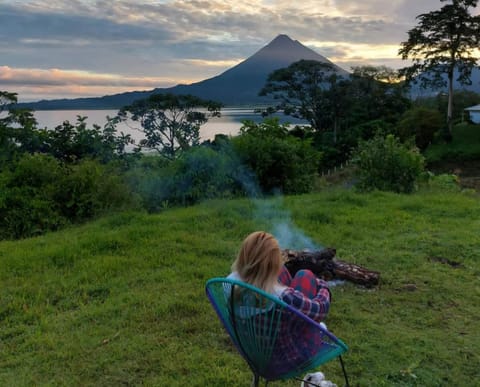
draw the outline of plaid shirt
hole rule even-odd
[[[328,341],[330,340],[319,329],[290,312],[285,312],[281,320],[281,325],[279,334],[275,344],[275,348],[269,363],[268,369],[272,377],[278,376],[286,369],[292,370],[298,367],[300,369],[322,350],[328,350],[329,346]],[[330,293],[327,285],[325,281],[318,279],[317,295],[312,299],[310,299],[300,292],[291,288],[286,288],[281,295],[281,299],[301,312],[318,322],[324,319],[328,313],[330,302]]]
[[[297,309],[315,321],[319,322],[325,319],[328,313],[330,305],[330,298],[331,298],[327,283],[321,279],[317,279],[317,294],[311,299],[306,296],[301,292],[292,288],[288,287],[282,292],[281,297],[283,301]]]

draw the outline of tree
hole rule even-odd
[[[32,112],[27,109],[16,109],[17,99],[17,93],[13,93],[5,91],[0,91],[0,164],[9,161],[18,153],[38,151],[41,143],[41,135],[37,129],[37,122]],[[8,111],[6,115],[4,113]]]
[[[312,128],[317,131],[324,131],[330,128],[333,124],[333,118],[330,103],[330,99],[326,93],[340,78],[333,64],[311,60],[301,60],[292,64],[286,68],[279,69],[271,73],[268,77],[265,85],[259,94],[265,96],[269,95],[280,101],[273,110],[283,110],[284,114],[297,118],[304,119],[309,122]],[[273,109],[269,109],[270,114]]]
[[[233,149],[238,156],[242,164],[246,166],[254,173],[260,188],[266,193],[271,193],[279,190],[285,194],[291,194],[304,193],[310,191],[314,183],[317,170],[322,154],[313,148],[309,139],[301,139],[291,134],[286,124],[280,124],[278,118],[267,118],[261,123],[256,123],[252,121],[244,121],[239,135],[232,139]]]
[[[122,131],[118,136],[116,132],[116,125],[119,120],[117,117],[112,118],[108,117],[103,129],[99,126],[95,124],[90,129],[87,125],[87,116],[77,116],[77,120],[75,124],[65,121],[60,125],[56,126],[54,131],[48,130],[44,131],[45,145],[43,152],[50,154],[57,158],[67,162],[74,162],[81,159],[90,158],[98,159],[102,163],[107,163],[116,159],[128,159],[137,155],[135,154],[127,155],[126,146],[133,143],[130,135],[125,135]]]
[[[404,60],[411,58],[413,62],[412,66],[400,70],[409,83],[417,77],[420,77],[421,86],[425,88],[430,87],[438,88],[448,86],[448,101],[447,118],[448,136],[451,138],[453,102],[453,89],[454,73],[458,74],[456,80],[462,84],[470,84],[471,71],[477,62],[477,58],[473,57],[473,51],[478,48],[480,40],[480,16],[472,16],[469,9],[477,6],[478,0],[452,0],[452,4],[446,4],[439,10],[417,15],[419,24],[408,32],[408,40],[401,43],[399,54]],[[447,81],[442,77],[446,75]],[[444,2],[449,0],[439,0]]]
[[[401,140],[404,142],[414,137],[416,146],[423,152],[432,142],[436,133],[440,131],[443,127],[444,122],[441,113],[437,110],[424,107],[416,107],[407,111],[406,111],[396,126],[396,130]]]
[[[0,114],[10,106],[16,104],[18,100],[17,99],[17,93],[13,93],[6,91],[0,91]]]
[[[156,150],[161,155],[168,159],[174,159],[183,151],[194,145],[199,145],[199,127],[206,123],[210,117],[220,116],[221,103],[204,100],[191,95],[158,94],[154,94],[147,98],[136,101],[132,104],[121,109],[118,116],[125,121],[129,118],[140,123],[145,137],[139,144],[140,148],[147,148]]]
[[[385,66],[357,66],[352,68],[351,81],[351,85],[349,91],[351,103],[351,111],[350,116],[352,125],[364,124],[371,121],[378,120],[382,120],[393,125],[399,118],[410,106],[410,101],[405,95],[406,90],[404,86],[400,81],[400,77],[398,71]]]

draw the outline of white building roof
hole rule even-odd
[[[480,104],[478,105],[472,106],[464,109],[464,110],[471,111],[480,111]]]

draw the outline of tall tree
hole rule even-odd
[[[283,110],[284,114],[297,118],[304,119],[309,122],[312,128],[317,131],[324,131],[328,129],[332,126],[332,114],[329,110],[330,104],[326,91],[330,89],[333,83],[340,80],[336,69],[332,64],[311,60],[300,60],[285,68],[280,69],[273,72],[268,76],[266,84],[260,92],[260,95],[268,95],[279,101],[274,110]],[[271,108],[268,112],[272,112]]]
[[[375,120],[382,120],[390,124],[395,123],[400,117],[410,106],[410,101],[406,96],[404,84],[400,81],[400,77],[398,71],[385,66],[375,66],[368,65],[352,67],[352,72],[350,77],[351,83],[349,90],[351,102],[351,107],[350,118],[353,124],[359,124]]]
[[[470,11],[477,6],[478,0],[451,0],[449,4],[444,5],[441,9],[418,15],[416,19],[419,21],[418,25],[408,32],[408,40],[401,43],[399,54],[405,60],[411,58],[413,62],[412,66],[401,69],[401,73],[406,77],[407,82],[411,82],[415,77],[420,77],[422,87],[441,87],[448,86],[448,98],[447,121],[448,133],[451,137],[453,102],[453,90],[454,74],[458,72],[456,80],[462,84],[471,84],[471,73],[478,60],[473,55],[474,50],[478,48],[480,40],[480,16],[473,16]],[[447,78],[446,82],[443,77],[445,74]],[[439,0],[444,3],[449,0]]]
[[[17,103],[17,93],[14,93],[6,91],[1,91],[0,89],[0,115],[5,109],[6,111],[8,107]]]
[[[154,94],[147,98],[136,101],[131,105],[122,108],[119,112],[119,117],[123,120],[131,119],[140,123],[141,130],[146,137],[139,142],[140,147],[157,150],[159,154],[168,159],[173,159],[193,145],[198,145],[200,136],[199,132],[200,126],[206,123],[210,117],[220,115],[221,104],[211,101],[204,100],[194,96],[188,95],[160,94]]]

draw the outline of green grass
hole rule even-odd
[[[478,195],[462,193],[423,192],[408,196],[385,193],[357,194],[343,190],[330,190],[322,193],[253,202],[248,200],[212,201],[190,208],[168,210],[160,214],[121,213],[81,226],[23,241],[0,242],[0,386],[7,386],[108,386],[131,385],[164,386],[248,386],[251,380],[248,367],[231,345],[205,296],[204,285],[208,278],[226,274],[244,236],[256,229],[271,230],[274,223],[286,216],[314,240],[324,246],[336,247],[340,258],[381,272],[381,284],[373,290],[348,284],[333,288],[333,301],[326,325],[351,347],[344,357],[352,386],[474,386],[480,379],[479,333],[480,307],[480,205]],[[327,377],[342,385],[342,376],[338,361],[321,366]],[[448,259],[462,264],[457,268],[439,262],[435,257]],[[299,381],[275,382],[279,386],[299,386]]]
[[[439,143],[429,146],[425,152],[426,160],[430,163],[435,163],[444,160],[464,161],[480,159],[480,125],[476,124],[461,123],[456,125],[452,130],[452,134],[453,140],[449,143]]]

